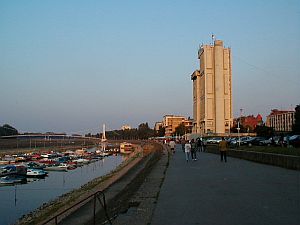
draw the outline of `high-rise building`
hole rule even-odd
[[[232,87],[231,50],[232,49],[223,47],[223,41],[215,39],[213,45],[202,45],[198,52],[198,58],[200,61],[200,70],[196,70],[191,76],[193,83],[193,116],[194,120],[193,125],[193,133],[205,134],[210,133],[219,134],[221,135],[229,132],[233,122],[232,101]]]

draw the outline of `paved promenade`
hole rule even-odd
[[[181,146],[177,146],[176,152],[170,159],[170,163],[166,173],[165,179],[161,188],[157,203],[151,222],[152,225],[192,225],[196,224],[207,225],[300,225],[300,172],[267,165],[260,164],[244,160],[229,157],[227,163],[221,163],[218,155],[206,153],[198,153],[198,161],[185,162],[185,156],[181,149]]]

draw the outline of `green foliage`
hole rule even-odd
[[[293,133],[296,134],[300,134],[300,105],[297,105],[295,108],[295,123],[293,125]]]
[[[13,135],[17,135],[18,133],[17,129],[16,129],[13,127],[7,124],[2,125],[4,126],[0,126],[0,136],[6,136]]]
[[[257,126],[254,130],[257,134],[257,136],[264,137],[269,137],[273,136],[274,132],[274,131],[272,127],[268,127],[264,125],[260,125],[262,126]]]
[[[298,149],[292,148],[282,147],[278,146],[274,147],[270,146],[253,146],[249,147],[245,146],[242,146],[239,150],[251,151],[267,153],[280,154],[285,155],[289,155],[300,156],[300,151],[296,150]]]
[[[188,133],[188,131],[184,124],[182,122],[180,125],[175,128],[175,133],[173,134],[177,135],[176,134],[181,136],[185,134],[186,133]]]
[[[156,132],[156,136],[159,137],[163,137],[165,134],[165,128],[164,127],[160,127],[160,129]]]
[[[119,130],[107,131],[106,133],[106,137],[111,140],[132,140],[143,139],[147,139],[154,136],[154,130],[150,128],[149,127],[148,123],[143,123],[139,125],[137,129],[135,128],[131,129]],[[101,134],[97,134],[96,136],[100,136],[101,138]]]

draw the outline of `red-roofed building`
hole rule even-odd
[[[256,127],[256,126],[264,124],[263,123],[262,117],[259,113],[256,117],[253,115],[246,116],[242,116],[234,120],[234,126],[237,126],[237,122],[239,121],[241,126],[245,128],[249,132],[253,132]]]

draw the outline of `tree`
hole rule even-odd
[[[297,105],[295,108],[295,121],[293,125],[293,129],[292,129],[294,134],[300,134],[300,105]]]
[[[175,134],[182,136],[183,135],[186,133],[188,133],[188,131],[186,127],[182,122],[180,125],[175,128]]]
[[[2,125],[4,126],[0,126],[0,136],[6,136],[13,135],[17,135],[18,133],[17,129],[16,129],[13,127],[7,124]]]
[[[154,136],[154,132],[153,130],[149,128],[147,121],[146,123],[143,123],[138,126],[138,137],[141,139],[148,139],[150,137]]]
[[[156,136],[161,137],[163,137],[165,134],[165,128],[164,127],[160,127],[158,131],[156,132]]]
[[[253,130],[257,133],[257,136],[264,137],[269,137],[273,136],[274,132],[273,128],[272,127],[268,127],[264,125],[260,125],[262,126],[255,126],[257,127]]]

